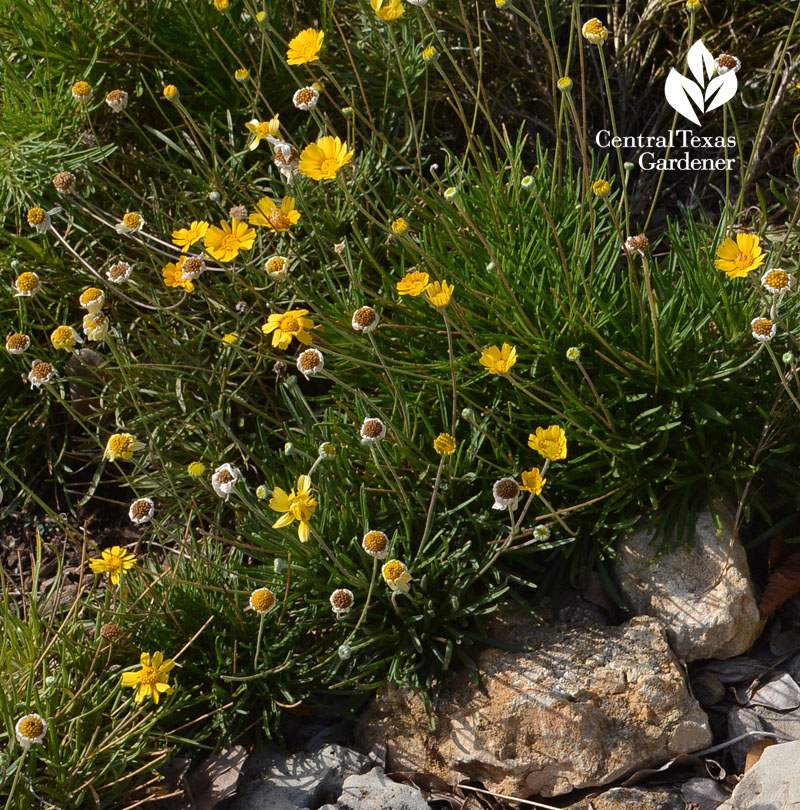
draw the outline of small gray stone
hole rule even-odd
[[[800,741],[766,747],[759,761],[743,777],[728,800],[720,806],[718,810],[800,810]]]
[[[344,783],[344,789],[337,803],[324,805],[320,810],[431,810],[419,790],[411,786],[394,782],[380,768],[376,767],[366,774],[348,777]]]
[[[277,751],[251,758],[245,770],[250,779],[228,806],[229,810],[306,810],[310,807],[317,807],[323,802],[334,800],[340,795],[347,777],[361,773],[369,767],[369,759],[365,756],[342,746],[328,745],[313,754],[302,753],[289,756]]]
[[[677,538],[673,547],[653,562],[658,546],[651,543],[652,535],[646,531],[639,531],[621,541],[618,547],[620,566],[617,575],[622,593],[637,613],[656,617],[666,627],[669,642],[679,659],[687,662],[705,658],[728,659],[748,650],[760,633],[763,625],[753,593],[745,551],[738,539],[732,537],[734,514],[720,503],[717,508],[722,520],[722,531],[718,534],[710,509],[699,513],[696,520],[694,545],[690,550],[684,538]]]

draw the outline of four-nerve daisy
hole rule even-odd
[[[266,227],[278,231],[287,231],[299,221],[301,214],[295,208],[295,197],[284,197],[279,208],[272,199],[266,197],[259,200],[255,207],[255,211],[249,216],[249,224]]]
[[[751,234],[738,233],[735,239],[726,238],[717,250],[716,268],[724,272],[730,279],[744,277],[750,272],[758,268],[765,262],[766,255],[761,247],[759,236]]]
[[[341,141],[339,137],[323,136],[314,143],[310,144],[304,148],[300,156],[299,167],[299,173],[316,181],[335,178],[339,170],[345,165],[350,162],[354,154],[354,150],[348,151],[348,146],[346,142]]]
[[[191,225],[187,228],[178,229],[172,233],[172,243],[182,248],[182,252],[186,252],[194,243],[205,237],[209,227],[209,223],[204,221],[192,221]]]
[[[289,43],[287,53],[287,65],[297,65],[315,61],[319,59],[319,55],[324,39],[324,32],[310,28],[304,30],[294,37]]]
[[[121,575],[133,567],[136,562],[136,556],[118,545],[111,548],[102,550],[100,558],[89,558],[89,566],[93,573],[98,574],[108,574],[112,585],[119,585]]]
[[[314,321],[307,317],[309,311],[304,309],[292,310],[282,314],[275,313],[269,316],[267,324],[262,325],[262,333],[267,334],[272,333],[272,346],[285,350],[290,344],[292,337],[296,337],[298,341],[306,345],[311,344],[313,337],[307,330],[314,328]]]
[[[566,436],[564,431],[560,426],[552,425],[547,428],[538,427],[535,433],[528,436],[528,446],[546,458],[551,461],[555,461],[567,458],[567,449]]]
[[[234,220],[230,223],[222,219],[219,227],[211,225],[208,229],[204,241],[205,249],[211,256],[221,262],[229,262],[236,258],[241,250],[251,250],[257,233],[242,220]]]
[[[246,129],[254,136],[249,146],[251,151],[257,148],[263,138],[271,143],[275,142],[280,132],[280,126],[277,114],[275,117],[267,121],[260,121],[257,119],[253,119],[245,124]]]
[[[489,347],[483,351],[480,360],[481,365],[487,368],[490,374],[504,374],[508,373],[517,360],[517,353],[516,348],[507,343],[503,343],[502,349],[495,345]]]
[[[171,694],[175,691],[168,683],[169,673],[174,667],[174,661],[169,659],[165,660],[161,651],[151,654],[143,652],[140,657],[141,669],[136,672],[126,672],[121,674],[121,686],[137,688],[135,696],[135,702],[140,703],[148,696],[152,697],[154,703],[158,704],[161,693]]]
[[[297,488],[291,490],[288,494],[282,489],[275,486],[268,506],[275,511],[284,513],[273,525],[274,529],[287,526],[297,520],[299,524],[298,529],[298,537],[301,542],[308,542],[310,535],[310,520],[318,504],[311,492],[311,478],[307,475],[299,475],[297,482]]]

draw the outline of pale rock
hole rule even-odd
[[[759,760],[743,777],[728,800],[719,806],[718,810],[800,810],[800,740],[767,747]]]
[[[640,617],[620,626],[559,624],[510,628],[502,642],[525,646],[521,651],[486,649],[477,656],[477,673],[463,672],[443,687],[434,701],[435,732],[431,730],[421,697],[409,690],[383,689],[360,721],[357,736],[364,751],[386,740],[391,769],[429,772],[452,784],[465,780],[480,780],[492,791],[517,797],[562,795],[576,789],[604,785],[635,769],[662,763],[676,755],[706,747],[712,740],[706,716],[688,692],[681,666],[667,644],[662,627],[654,618]]]
[[[650,543],[653,535],[643,530],[621,541],[617,548],[620,564],[617,575],[621,591],[636,613],[656,617],[666,628],[669,641],[678,658],[686,662],[705,658],[726,659],[739,655],[750,648],[763,628],[749,576],[749,569],[744,549],[737,539],[732,543],[733,514],[720,503],[717,508],[722,520],[723,531],[719,536],[710,510],[699,512],[696,523],[694,544],[691,550],[684,538],[676,538],[671,548],[653,562],[658,546]]]
[[[615,788],[598,795],[594,795],[576,804],[568,806],[565,810],[684,810],[685,803],[679,792],[669,789],[652,790],[635,788]]]
[[[336,804],[323,805],[319,810],[430,810],[430,807],[423,797],[419,790],[409,785],[397,783],[388,778],[381,768],[376,767],[364,775],[349,776],[344,782],[343,790]]]

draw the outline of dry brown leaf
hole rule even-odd
[[[777,741],[772,739],[759,739],[750,747],[747,753],[744,769],[744,773],[747,773],[760,759],[763,753],[766,748],[777,743]]]
[[[762,618],[766,619],[786,601],[800,592],[800,552],[795,552],[785,559],[776,570],[770,574],[758,605]]]

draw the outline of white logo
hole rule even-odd
[[[714,77],[715,59],[699,39],[688,51],[688,65],[696,81],[683,76],[672,67],[665,84],[665,97],[670,106],[681,115],[696,124],[701,124],[691,101],[695,104],[701,114],[709,112],[729,101],[736,93],[738,84],[735,70],[729,70]]]

